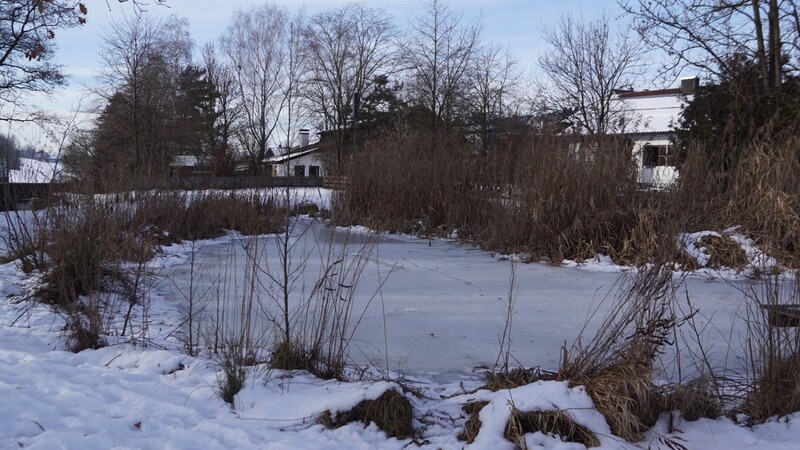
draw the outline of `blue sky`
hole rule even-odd
[[[483,41],[508,45],[519,57],[520,66],[528,72],[535,72],[537,55],[545,47],[541,37],[543,28],[555,23],[563,13],[574,14],[590,19],[607,12],[621,23],[626,22],[615,0],[451,0],[450,9],[462,11],[466,20],[482,15],[484,26]],[[42,107],[62,112],[74,109],[82,97],[86,97],[86,86],[96,83],[95,77],[100,68],[99,50],[104,27],[113,19],[134,11],[130,3],[119,4],[117,0],[83,0],[89,10],[88,21],[85,26],[57,32],[58,47],[56,61],[63,66],[70,79],[70,84],[49,98],[35,101]],[[154,0],[143,0],[151,3],[145,13],[161,17],[175,15],[188,18],[192,36],[198,50],[206,43],[218,39],[228,25],[233,11],[264,3],[264,0],[168,0],[169,7],[156,6]],[[421,13],[423,2],[418,0],[362,0],[366,6],[382,8],[394,16],[397,26],[405,27],[412,13]],[[304,1],[276,0],[272,2],[293,10],[302,9],[308,15],[347,4],[347,0],[308,0]],[[42,138],[41,132],[26,130],[26,140],[35,141]],[[89,101],[85,98],[82,104],[85,108]]]

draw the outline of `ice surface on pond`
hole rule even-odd
[[[563,344],[571,344],[583,329],[584,341],[590,337],[613,305],[613,298],[621,284],[619,271],[609,273],[604,265],[593,269],[514,263],[472,246],[445,239],[430,240],[400,235],[372,234],[361,229],[329,228],[312,219],[301,218],[292,229],[293,269],[302,268],[293,286],[290,309],[308,297],[323,270],[324,254],[343,251],[351,257],[360,253],[370,256],[359,285],[354,315],[364,313],[353,338],[350,355],[356,364],[386,365],[388,351],[389,369],[414,374],[425,374],[447,382],[494,366],[499,352],[499,342],[505,323],[512,263],[515,271],[511,353],[519,365],[557,369]],[[255,292],[265,309],[260,322],[266,328],[279,313],[276,287],[266,274],[280,274],[278,238],[274,236],[224,238],[195,244],[195,296],[205,292],[205,303],[221,296],[239,304],[249,284],[245,273],[250,259],[257,260],[260,267]],[[728,341],[739,342],[745,331],[741,320],[732,328],[733,319],[744,314],[743,290],[749,282],[691,278],[680,280],[679,299],[689,295],[693,307],[699,309],[698,326],[705,328],[703,342],[714,364],[740,371],[740,361],[728,351]],[[171,247],[166,252],[182,256],[182,260],[167,267],[163,273],[172,282],[160,284],[160,295],[181,304],[189,291],[190,245],[184,244]],[[674,380],[678,373],[670,366],[665,376]],[[692,372],[686,360],[683,375]]]

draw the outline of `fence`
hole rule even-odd
[[[280,187],[307,187],[318,188],[324,186],[324,181],[322,177],[276,177],[191,177],[169,178],[162,183],[156,183],[156,187],[163,187],[167,189],[180,189],[191,190],[214,189],[246,189]]]
[[[52,185],[48,183],[0,183],[0,210],[5,211],[17,209],[29,209],[44,204],[50,195],[52,189]]]
[[[190,177],[161,179],[145,182],[138,188],[172,190],[179,189],[190,190],[217,189],[221,190],[236,189],[257,189],[281,187],[297,187],[341,189],[347,180],[342,177],[293,177]],[[20,209],[29,209],[46,204],[52,193],[59,192],[74,192],[77,187],[69,184],[51,183],[0,183],[0,211]]]

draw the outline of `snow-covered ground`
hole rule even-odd
[[[250,238],[233,235],[207,241],[174,245],[150,263],[155,275],[150,286],[147,346],[114,336],[111,347],[74,354],[65,352],[60,335],[65,319],[42,306],[19,301],[28,281],[13,262],[0,266],[0,399],[0,448],[309,448],[365,449],[382,448],[513,448],[501,435],[512,405],[526,410],[562,409],[599,436],[602,449],[656,448],[661,435],[670,437],[690,449],[797,449],[800,429],[794,417],[752,428],[740,427],[727,419],[678,422],[676,432],[668,433],[666,417],[638,444],[627,444],[613,436],[583,388],[548,381],[501,392],[471,391],[481,385],[480,372],[495,365],[514,268],[512,354],[522,365],[556,369],[562,344],[573,342],[590,316],[587,338],[610,307],[621,271],[601,259],[574,267],[522,264],[455,241],[392,235],[374,235],[363,229],[330,229],[306,217],[297,221],[292,233],[297,261],[306,265],[294,284],[293,303],[308,297],[324,266],[325,253],[348,242],[346,255],[369,254],[353,309],[361,318],[350,348],[354,364],[375,366],[374,374],[388,369],[393,377],[403,376],[427,396],[422,399],[407,395],[414,405],[420,436],[415,443],[388,438],[374,426],[352,424],[337,430],[325,430],[315,419],[326,410],[343,410],[399,386],[388,381],[342,383],[254,367],[234,411],[215,394],[220,367],[208,357],[189,357],[180,351],[188,292],[201,304],[211,305],[218,299],[236,301],[243,291],[248,258],[257,256],[263,271],[278,271],[276,236]],[[695,276],[675,279],[699,311],[699,324],[715,365],[741,370],[739,344],[743,336],[743,293],[753,281]],[[474,399],[491,402],[480,414],[484,427],[471,447],[455,439],[466,419],[459,406]],[[263,306],[261,327],[268,328],[275,311],[274,288],[262,277],[254,292]],[[529,448],[574,449],[583,447],[538,433],[526,436]],[[675,380],[677,374],[668,367],[662,376]]]
[[[62,168],[59,163],[28,158],[20,158],[20,169],[9,170],[9,181],[13,183],[47,183],[52,181],[60,176]]]

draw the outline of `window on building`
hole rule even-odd
[[[672,166],[672,158],[670,145],[652,145],[648,144],[643,147],[643,166],[647,167],[668,166]]]
[[[300,177],[304,177],[305,175],[305,166],[303,165],[298,165],[294,166],[294,176]]]
[[[315,166],[311,165],[313,166],[309,166],[309,177],[319,177],[320,175],[320,168],[319,166]]]

